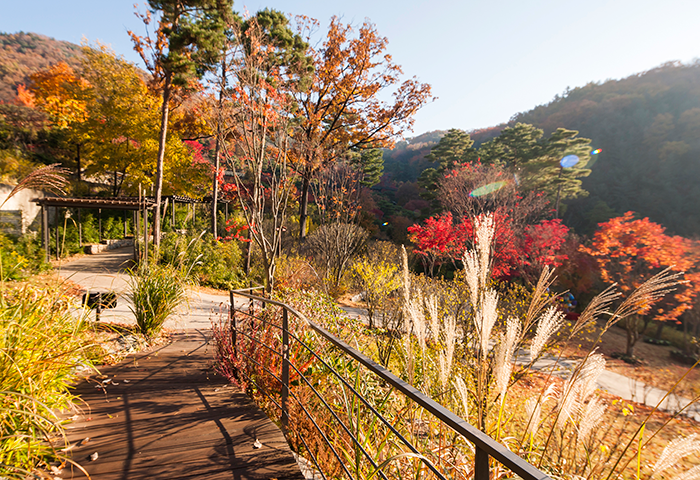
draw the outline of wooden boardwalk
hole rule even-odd
[[[76,386],[76,392],[85,402],[77,420],[68,425],[69,440],[74,447],[71,451],[73,460],[82,465],[94,480],[161,479],[304,479],[281,432],[247,396],[212,370],[213,356],[212,346],[208,344],[209,331],[193,331],[175,335],[171,344],[153,351],[130,356],[120,364],[102,369],[101,373],[110,379],[92,377]],[[60,478],[86,478],[80,470],[65,468]],[[255,449],[256,439],[263,445]],[[96,452],[97,460],[89,459]]]

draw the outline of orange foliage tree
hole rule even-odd
[[[86,92],[89,86],[87,82],[78,76],[70,66],[62,61],[46,69],[38,72],[30,76],[31,85],[29,90],[32,98],[28,96],[26,91],[18,92],[25,95],[20,96],[28,106],[36,105],[45,111],[59,128],[65,128],[74,122],[85,120],[87,107]]]
[[[635,219],[634,212],[628,212],[624,215],[600,224],[590,247],[582,247],[582,250],[595,258],[604,281],[618,283],[622,292],[631,292],[655,274],[667,268],[685,276],[686,283],[678,288],[674,293],[655,305],[648,305],[646,309],[648,318],[660,321],[676,321],[685,310],[691,308],[700,286],[697,282],[693,282],[692,273],[682,273],[691,271],[695,266],[695,257],[690,254],[694,244],[689,240],[678,236],[667,236],[664,227],[651,221],[647,218]],[[625,320],[624,325],[627,331],[627,341],[626,354],[631,358],[634,354],[634,346],[639,337],[642,320],[638,315]]]
[[[279,65],[274,56],[278,49],[272,44],[260,17],[254,17],[233,27],[239,41],[228,55],[230,59],[227,70],[235,79],[231,88],[226,89],[218,113],[218,123],[217,131],[222,144],[222,151],[229,166],[235,171],[235,192],[241,205],[252,239],[259,248],[264,269],[266,289],[272,291],[277,258],[280,252],[288,201],[294,189],[293,172],[289,167],[291,118],[289,114],[293,98],[290,91],[297,84],[293,80],[296,75],[294,71]]]
[[[395,137],[412,126],[414,113],[430,98],[430,85],[419,82],[414,78],[401,82],[402,68],[393,63],[391,56],[385,53],[388,40],[380,36],[373,24],[366,22],[359,28],[357,37],[353,37],[353,28],[333,18],[325,41],[319,49],[311,49],[314,65],[314,71],[308,86],[295,94],[298,104],[298,128],[294,136],[294,146],[300,161],[296,166],[302,178],[299,219],[300,223],[300,237],[305,238],[310,186],[312,180],[321,168],[346,155],[348,151],[391,146]],[[387,103],[378,98],[393,90],[393,100]]]
[[[148,28],[152,20],[152,14],[159,13],[159,24],[154,38],[140,36],[128,31],[136,49],[153,75],[153,80],[162,93],[161,118],[155,187],[156,205],[154,215],[154,240],[156,245],[160,246],[161,212],[161,203],[163,184],[165,151],[168,133],[169,116],[172,97],[178,87],[186,87],[193,88],[207,71],[211,70],[219,60],[226,41],[226,22],[233,17],[232,0],[148,0],[150,11],[143,15],[137,14]]]
[[[87,111],[91,93],[90,84],[79,75],[67,64],[62,61],[30,76],[30,85],[28,89],[18,89],[18,100],[27,106],[37,107],[45,112],[57,128],[66,130],[70,143],[76,147],[76,161],[78,181],[81,177],[81,147],[87,139],[74,129],[69,128],[85,121],[88,115]]]

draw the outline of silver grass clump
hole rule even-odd
[[[683,438],[679,437],[673,440],[666,446],[653,469],[653,475],[659,474],[676,465],[681,460],[687,456],[700,452],[700,440],[695,433]]]
[[[534,436],[538,430],[541,418],[541,403],[536,397],[532,397],[527,400],[525,404],[525,408],[526,414],[529,419],[529,423],[527,429],[526,436]]]
[[[69,184],[65,177],[71,172],[67,169],[60,167],[60,164],[53,164],[38,168],[34,170],[19,181],[19,182],[0,205],[1,209],[10,199],[21,191],[27,189],[45,189],[61,195],[65,194],[64,188]]]
[[[683,272],[672,272],[670,267],[669,267],[646,281],[624,300],[608,321],[605,327],[606,330],[623,318],[645,312],[652,304],[659,300],[667,294],[675,290],[678,285],[684,282],[678,279],[683,276]]]
[[[541,398],[530,397],[525,404],[526,413],[528,418],[528,423],[526,435],[534,436],[539,428],[541,417],[542,405],[551,397],[556,395],[557,391],[555,383],[550,383]]]
[[[561,430],[565,427],[566,423],[570,420],[573,422],[575,417],[581,414],[581,404],[578,397],[575,393],[573,384],[566,384],[563,389],[559,398],[555,427],[556,429]]]
[[[427,312],[429,320],[431,337],[434,342],[438,342],[439,340],[440,323],[438,305],[438,300],[436,295],[429,295],[425,300],[425,308]]]
[[[486,214],[474,220],[475,238],[476,236],[475,249],[466,251],[463,258],[466,282],[470,291],[470,296],[471,302],[474,308],[478,308],[478,292],[482,291],[486,288],[486,284],[489,277],[490,269],[491,244],[493,240],[495,229],[495,223],[492,214]]]
[[[416,298],[409,300],[405,307],[405,316],[411,319],[412,331],[415,335],[418,341],[420,348],[424,352],[426,348],[426,322],[422,307],[423,302],[420,294],[416,294]]]
[[[616,291],[616,286],[614,283],[592,299],[579,317],[572,330],[570,337],[572,337],[590,325],[596,322],[599,316],[609,313],[608,309],[611,304],[620,297],[620,293]]]
[[[410,287],[411,287],[407,253],[405,248],[402,244],[401,248],[402,252],[402,264],[403,286],[404,302],[408,304],[410,293]]]
[[[585,401],[589,399],[596,390],[596,382],[600,375],[605,369],[605,362],[604,358],[600,353],[587,356],[580,368],[568,379],[563,388],[559,401],[559,407],[557,417],[557,428],[563,428],[568,419],[573,421],[577,414],[582,418],[584,414],[583,407]]]
[[[505,335],[501,335],[501,340],[499,343],[496,355],[496,363],[494,368],[496,381],[496,389],[499,393],[503,402],[506,392],[508,386],[513,365],[511,361],[515,350],[520,333],[521,328],[519,319],[511,316],[506,323],[506,331]]]
[[[554,306],[550,306],[549,308],[540,318],[537,325],[537,330],[530,347],[530,359],[533,361],[538,358],[544,347],[551,336],[563,326],[564,313],[560,311]]]
[[[479,252],[480,274],[480,282],[482,287],[485,287],[490,269],[490,260],[491,246],[495,231],[495,222],[492,214],[487,214],[476,219],[475,223],[477,251]]]
[[[602,404],[598,398],[592,398],[585,406],[582,410],[581,418],[579,423],[577,437],[579,442],[586,442],[594,428],[603,420],[603,416],[607,408],[604,404]]]
[[[465,273],[465,279],[469,290],[471,303],[474,309],[476,309],[478,304],[479,280],[480,270],[477,253],[473,251],[466,251],[463,258]]]
[[[463,418],[468,420],[469,414],[469,393],[466,384],[461,376],[457,376],[453,384],[461,402],[463,409]]]
[[[445,320],[443,326],[443,330],[445,342],[445,348],[440,350],[438,358],[439,368],[439,380],[444,389],[446,387],[450,376],[454,354],[456,338],[456,326],[457,322],[455,316],[448,316]]]
[[[578,377],[576,382],[577,386],[577,393],[582,401],[587,400],[595,391],[597,387],[597,380],[604,371],[605,369],[606,362],[602,354],[592,354],[586,359],[579,372]]]
[[[483,292],[480,307],[476,313],[477,328],[480,335],[480,341],[482,356],[486,357],[488,350],[488,344],[492,330],[498,318],[498,313],[497,309],[498,303],[498,293],[492,289],[488,289]]]
[[[548,292],[550,287],[556,278],[553,274],[554,270],[549,266],[545,265],[534,291],[532,300],[530,303],[523,327],[523,331],[528,331],[547,306],[551,305],[551,298]]]

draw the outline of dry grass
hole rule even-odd
[[[598,433],[603,439],[603,444],[610,448],[622,448],[653,409],[645,405],[621,400],[617,397],[599,389],[596,394],[608,407],[606,411]],[[654,464],[667,444],[679,436],[685,436],[695,433],[700,433],[700,424],[686,417],[678,417],[672,420],[670,415],[662,412],[656,412],[646,424],[644,438],[645,442],[670,419],[669,424],[658,433],[642,451],[642,478],[647,478]],[[509,402],[514,410],[523,410],[516,404],[524,399],[538,396],[547,382],[547,375],[540,373],[534,372],[511,387]],[[634,459],[623,472],[622,478],[635,478],[637,465]],[[691,456],[684,459],[684,469],[700,464],[700,456]],[[637,442],[635,442],[625,458],[636,457],[637,449]],[[556,378],[552,380],[561,388],[563,380]],[[626,409],[629,415],[622,413]]]

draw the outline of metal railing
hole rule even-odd
[[[238,365],[235,374],[248,391],[266,400],[268,413],[277,418],[292,447],[314,465],[320,478],[367,478],[376,476],[383,479],[402,477],[398,463],[420,462],[436,479],[469,478],[473,474],[474,480],[490,480],[492,458],[524,480],[549,480],[547,475],[449,410],[286,304],[247,293],[253,289],[230,292],[231,307],[229,319],[231,353]],[[462,437],[473,445],[468,449],[470,465],[455,473],[456,460],[441,461],[440,456],[449,450],[446,445],[435,455],[435,445],[431,446],[432,426],[425,427],[423,420],[407,421],[418,408],[432,417],[441,428],[442,438],[448,438],[447,427],[454,433],[450,436],[454,444]],[[376,380],[369,379],[380,392],[374,391],[374,402],[361,393],[367,381],[360,383],[360,365]],[[369,440],[391,451],[369,452],[367,433],[359,427],[360,417],[372,426],[376,438]],[[403,415],[392,415],[382,409],[389,397],[396,402],[396,392],[403,394]],[[247,298],[250,303],[241,307],[235,307],[234,295]]]

